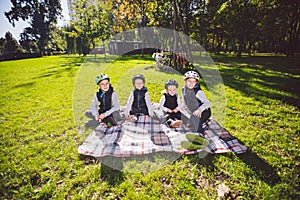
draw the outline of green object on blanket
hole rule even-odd
[[[209,144],[208,140],[205,139],[197,135],[188,133],[187,132],[186,137],[187,139],[194,144],[199,145],[207,146]]]
[[[181,145],[184,149],[190,150],[194,150],[201,149],[206,147],[206,145],[201,145],[195,144],[191,142],[187,141],[183,141],[182,140]]]

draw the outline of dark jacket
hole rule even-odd
[[[100,102],[99,107],[99,114],[101,114],[105,112],[110,109],[111,109],[112,105],[111,98],[112,100],[112,94],[114,91],[112,86],[110,84],[109,90],[107,92],[103,92],[100,88],[97,93],[96,93],[98,101]]]
[[[132,105],[131,112],[132,114],[141,113],[146,114],[144,115],[149,115],[148,111],[148,107],[147,107],[145,99],[145,95],[147,91],[147,89],[148,88],[144,87],[140,90],[135,89],[133,92],[134,98],[134,100]]]
[[[168,94],[164,93],[165,98],[165,102],[163,106],[172,110],[173,110],[178,107],[177,98],[179,97],[176,95],[172,96]]]

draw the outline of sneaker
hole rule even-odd
[[[209,144],[209,141],[197,135],[189,133],[187,133],[186,136],[187,139],[194,144],[201,145],[205,147]]]
[[[86,157],[84,160],[84,162],[86,165],[89,164],[91,159],[89,158],[91,157]]]
[[[85,127],[88,128],[93,128],[99,125],[99,122],[95,120],[90,120],[85,122]]]
[[[167,122],[167,118],[169,117],[169,114],[167,114],[165,115],[160,118],[159,117],[159,122],[162,124],[166,122]]]
[[[177,128],[181,126],[182,122],[182,120],[177,120],[169,119],[167,122],[168,125],[172,128]]]
[[[108,128],[111,128],[113,126],[112,123],[108,122],[107,125]]]
[[[130,118],[132,122],[136,122],[138,119],[135,115],[131,115],[133,116],[130,116]]]
[[[90,110],[88,110],[85,112],[85,116],[92,119],[96,119],[95,118]]]
[[[195,144],[188,141],[183,141],[182,140],[181,145],[184,149],[191,150],[203,149],[207,146]]]
[[[109,116],[107,119],[108,122],[107,123],[108,127],[117,126],[118,125],[116,121],[113,117]]]

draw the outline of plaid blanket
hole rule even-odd
[[[124,121],[121,125],[115,126],[109,128],[102,122],[97,128],[97,129],[101,128],[106,134],[98,134],[95,130],[88,136],[83,144],[79,146],[78,151],[81,154],[96,157],[101,157],[109,155],[119,157],[127,157],[137,155],[141,155],[164,151],[175,152],[181,154],[193,154],[201,152],[216,153],[233,152],[237,154],[243,153],[248,149],[243,145],[224,128],[220,126],[217,122],[211,119],[204,125],[205,131],[202,137],[206,138],[209,142],[209,145],[204,149],[192,150],[187,150],[181,147],[181,141],[187,141],[185,134],[191,130],[183,125],[179,128],[170,128],[165,124],[160,124],[158,121],[154,120],[148,116],[140,116],[136,123]]]

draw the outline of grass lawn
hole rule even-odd
[[[86,165],[76,151],[88,132],[79,135],[77,128],[86,120],[83,114],[89,106],[92,96],[96,90],[94,79],[99,72],[109,73],[113,85],[119,96],[121,104],[125,104],[132,86],[130,77],[136,73],[143,73],[146,77],[146,84],[152,101],[159,101],[164,81],[170,78],[176,78],[182,87],[182,76],[173,71],[167,73],[154,71],[154,62],[149,55],[143,59],[138,56],[125,56],[111,62],[114,58],[92,57],[84,58],[76,56],[55,56],[14,61],[0,62],[0,131],[0,156],[0,199],[160,199],[217,199],[217,187],[222,183],[230,188],[228,199],[296,199],[300,196],[299,178],[300,170],[299,142],[300,124],[300,89],[300,60],[296,58],[289,60],[284,57],[261,56],[236,58],[222,55],[214,55],[213,57],[223,78],[226,95],[226,117],[223,125],[250,149],[245,155],[235,155],[231,153],[208,156],[200,159],[197,155],[184,156],[159,170],[148,173],[133,173],[115,171],[97,162]]]

